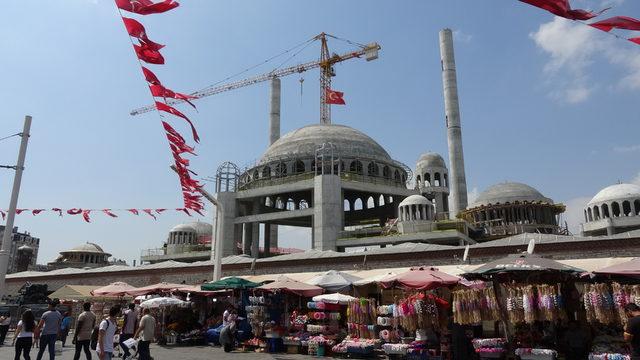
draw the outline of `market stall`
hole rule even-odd
[[[582,330],[576,322],[580,304],[576,283],[579,274],[585,271],[552,260],[528,253],[513,255],[488,263],[462,275],[468,279],[490,282],[484,290],[474,287],[454,291],[454,323],[461,325],[482,324],[484,329],[493,327],[492,338],[487,339],[479,338],[473,341],[474,348],[481,358],[491,358],[515,355],[522,359],[556,359],[559,351],[566,352],[570,349],[565,345],[569,342],[571,351],[585,351],[586,343],[578,344],[581,339],[571,342],[571,337],[577,335],[577,330],[573,332],[567,330],[568,324]]]
[[[172,297],[156,297],[139,303],[141,308],[147,308],[151,310],[153,316],[160,325],[156,327],[156,338],[161,340],[158,342],[168,345],[174,345],[178,343],[178,335],[179,333],[175,327],[169,328],[166,323],[173,323],[173,321],[167,321],[171,312],[178,310],[186,309],[190,307],[192,303]],[[175,318],[176,311],[172,314]],[[182,321],[187,320],[183,318]]]

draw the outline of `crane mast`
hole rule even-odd
[[[382,49],[376,42],[365,45],[359,45],[360,49],[339,55],[338,54],[330,55],[326,37],[335,37],[328,34],[322,33],[313,38],[321,41],[321,55],[319,60],[312,61],[299,64],[240,80],[219,85],[213,85],[191,93],[190,95],[198,99],[214,95],[270,80],[277,77],[281,77],[304,72],[311,69],[320,68],[320,123],[331,123],[330,105],[326,103],[326,97],[327,91],[331,86],[331,77],[335,76],[333,65],[347,60],[364,56],[367,62],[378,58],[378,50]],[[150,105],[132,110],[130,113],[133,116],[156,110],[154,105]],[[183,100],[171,99],[166,102],[171,106],[184,102]]]

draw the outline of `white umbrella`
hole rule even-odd
[[[329,291],[339,291],[345,289],[349,287],[356,281],[362,279],[347,273],[331,270],[326,272],[312,278],[306,281],[307,284],[315,285],[323,288]]]
[[[332,294],[326,294],[315,296],[311,299],[315,302],[321,302],[335,304],[344,304],[342,305],[348,304],[348,302],[356,300],[356,298],[351,296],[338,293],[334,293]]]
[[[175,306],[186,307],[190,305],[190,302],[185,301],[178,299],[170,297],[157,297],[159,298],[154,298],[141,302],[140,306],[144,308],[162,308],[171,306]]]
[[[395,272],[389,272],[387,273],[381,274],[359,280],[354,282],[353,285],[358,286],[368,285],[374,283],[376,283],[388,280],[393,277],[397,275]]]

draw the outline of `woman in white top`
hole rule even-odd
[[[36,325],[32,311],[28,309],[22,314],[22,319],[18,322],[13,341],[15,345],[15,355],[14,360],[19,360],[22,352],[25,360],[30,360],[30,352],[33,342],[33,334]]]

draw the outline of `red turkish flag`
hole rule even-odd
[[[640,20],[629,17],[623,16],[616,16],[610,18],[593,23],[589,24],[591,26],[598,29],[603,31],[608,32],[615,28],[618,29],[632,30],[639,31],[640,29]]]
[[[58,213],[60,217],[64,216],[62,214],[62,209],[58,208],[53,208],[50,210],[57,212],[58,212]]]
[[[143,212],[147,213],[150,216],[154,218],[154,220],[157,220],[157,217],[152,213],[152,209],[143,209]]]
[[[140,45],[133,45],[135,51],[138,58],[143,61],[152,64],[164,64],[165,61],[161,53],[156,49],[143,42],[140,42]]]
[[[66,210],[67,214],[72,215],[77,215],[83,212],[83,210],[81,209],[75,208],[71,208],[73,209]]]
[[[155,212],[159,214],[160,214],[168,209],[165,208],[161,208],[159,209],[155,209]]]
[[[112,212],[111,213],[111,209],[103,209],[102,212],[109,216],[113,218],[117,218],[118,216]]]
[[[608,9],[608,7],[598,12],[592,12],[580,9],[571,9],[571,7],[568,0],[520,0],[520,1],[545,10],[555,15],[573,20],[588,20],[597,16]]]
[[[335,91],[327,88],[326,93],[326,103],[329,104],[344,105],[346,104],[343,98],[344,93],[343,92]]]
[[[115,0],[117,7],[123,10],[142,15],[156,14],[165,12],[173,9],[179,6],[179,3],[172,0],[164,0],[158,3],[154,3],[149,0]]]
[[[136,38],[146,44],[148,48],[155,50],[163,49],[164,45],[156,43],[150,40],[147,35],[146,30],[142,24],[136,20],[130,18],[122,17],[122,19],[129,35],[132,37]]]
[[[147,82],[154,85],[160,85],[161,83],[155,74],[150,70],[143,66],[142,65],[142,70],[144,75]]]
[[[190,104],[194,108],[196,108],[194,104],[189,101],[191,99],[196,99],[196,97],[189,95],[178,93],[164,87],[163,85],[158,84],[156,85],[150,85],[151,92],[154,97],[173,98],[183,100]]]
[[[15,212],[15,214],[19,215],[23,212],[29,210],[27,209],[16,209]]]
[[[39,214],[44,211],[46,210],[44,209],[35,209],[31,211],[33,212],[32,213],[34,216]]]
[[[85,222],[90,223],[90,214],[91,210],[83,210],[82,213],[83,218]]]
[[[182,118],[188,122],[191,127],[192,133],[194,140],[195,141],[199,143],[199,137],[195,128],[193,124],[189,118],[176,109],[172,107],[161,102],[155,101],[156,107],[159,111],[163,111],[168,113]]]
[[[5,220],[6,216],[6,213],[5,212],[0,210],[0,215],[2,216],[2,220]]]
[[[640,37],[636,37],[632,38],[629,38],[628,40],[636,44],[640,45]]]
[[[139,213],[137,209],[128,209],[126,210],[136,215],[139,215]]]
[[[181,211],[188,215],[188,216],[192,216],[186,208],[176,208],[176,211]]]

